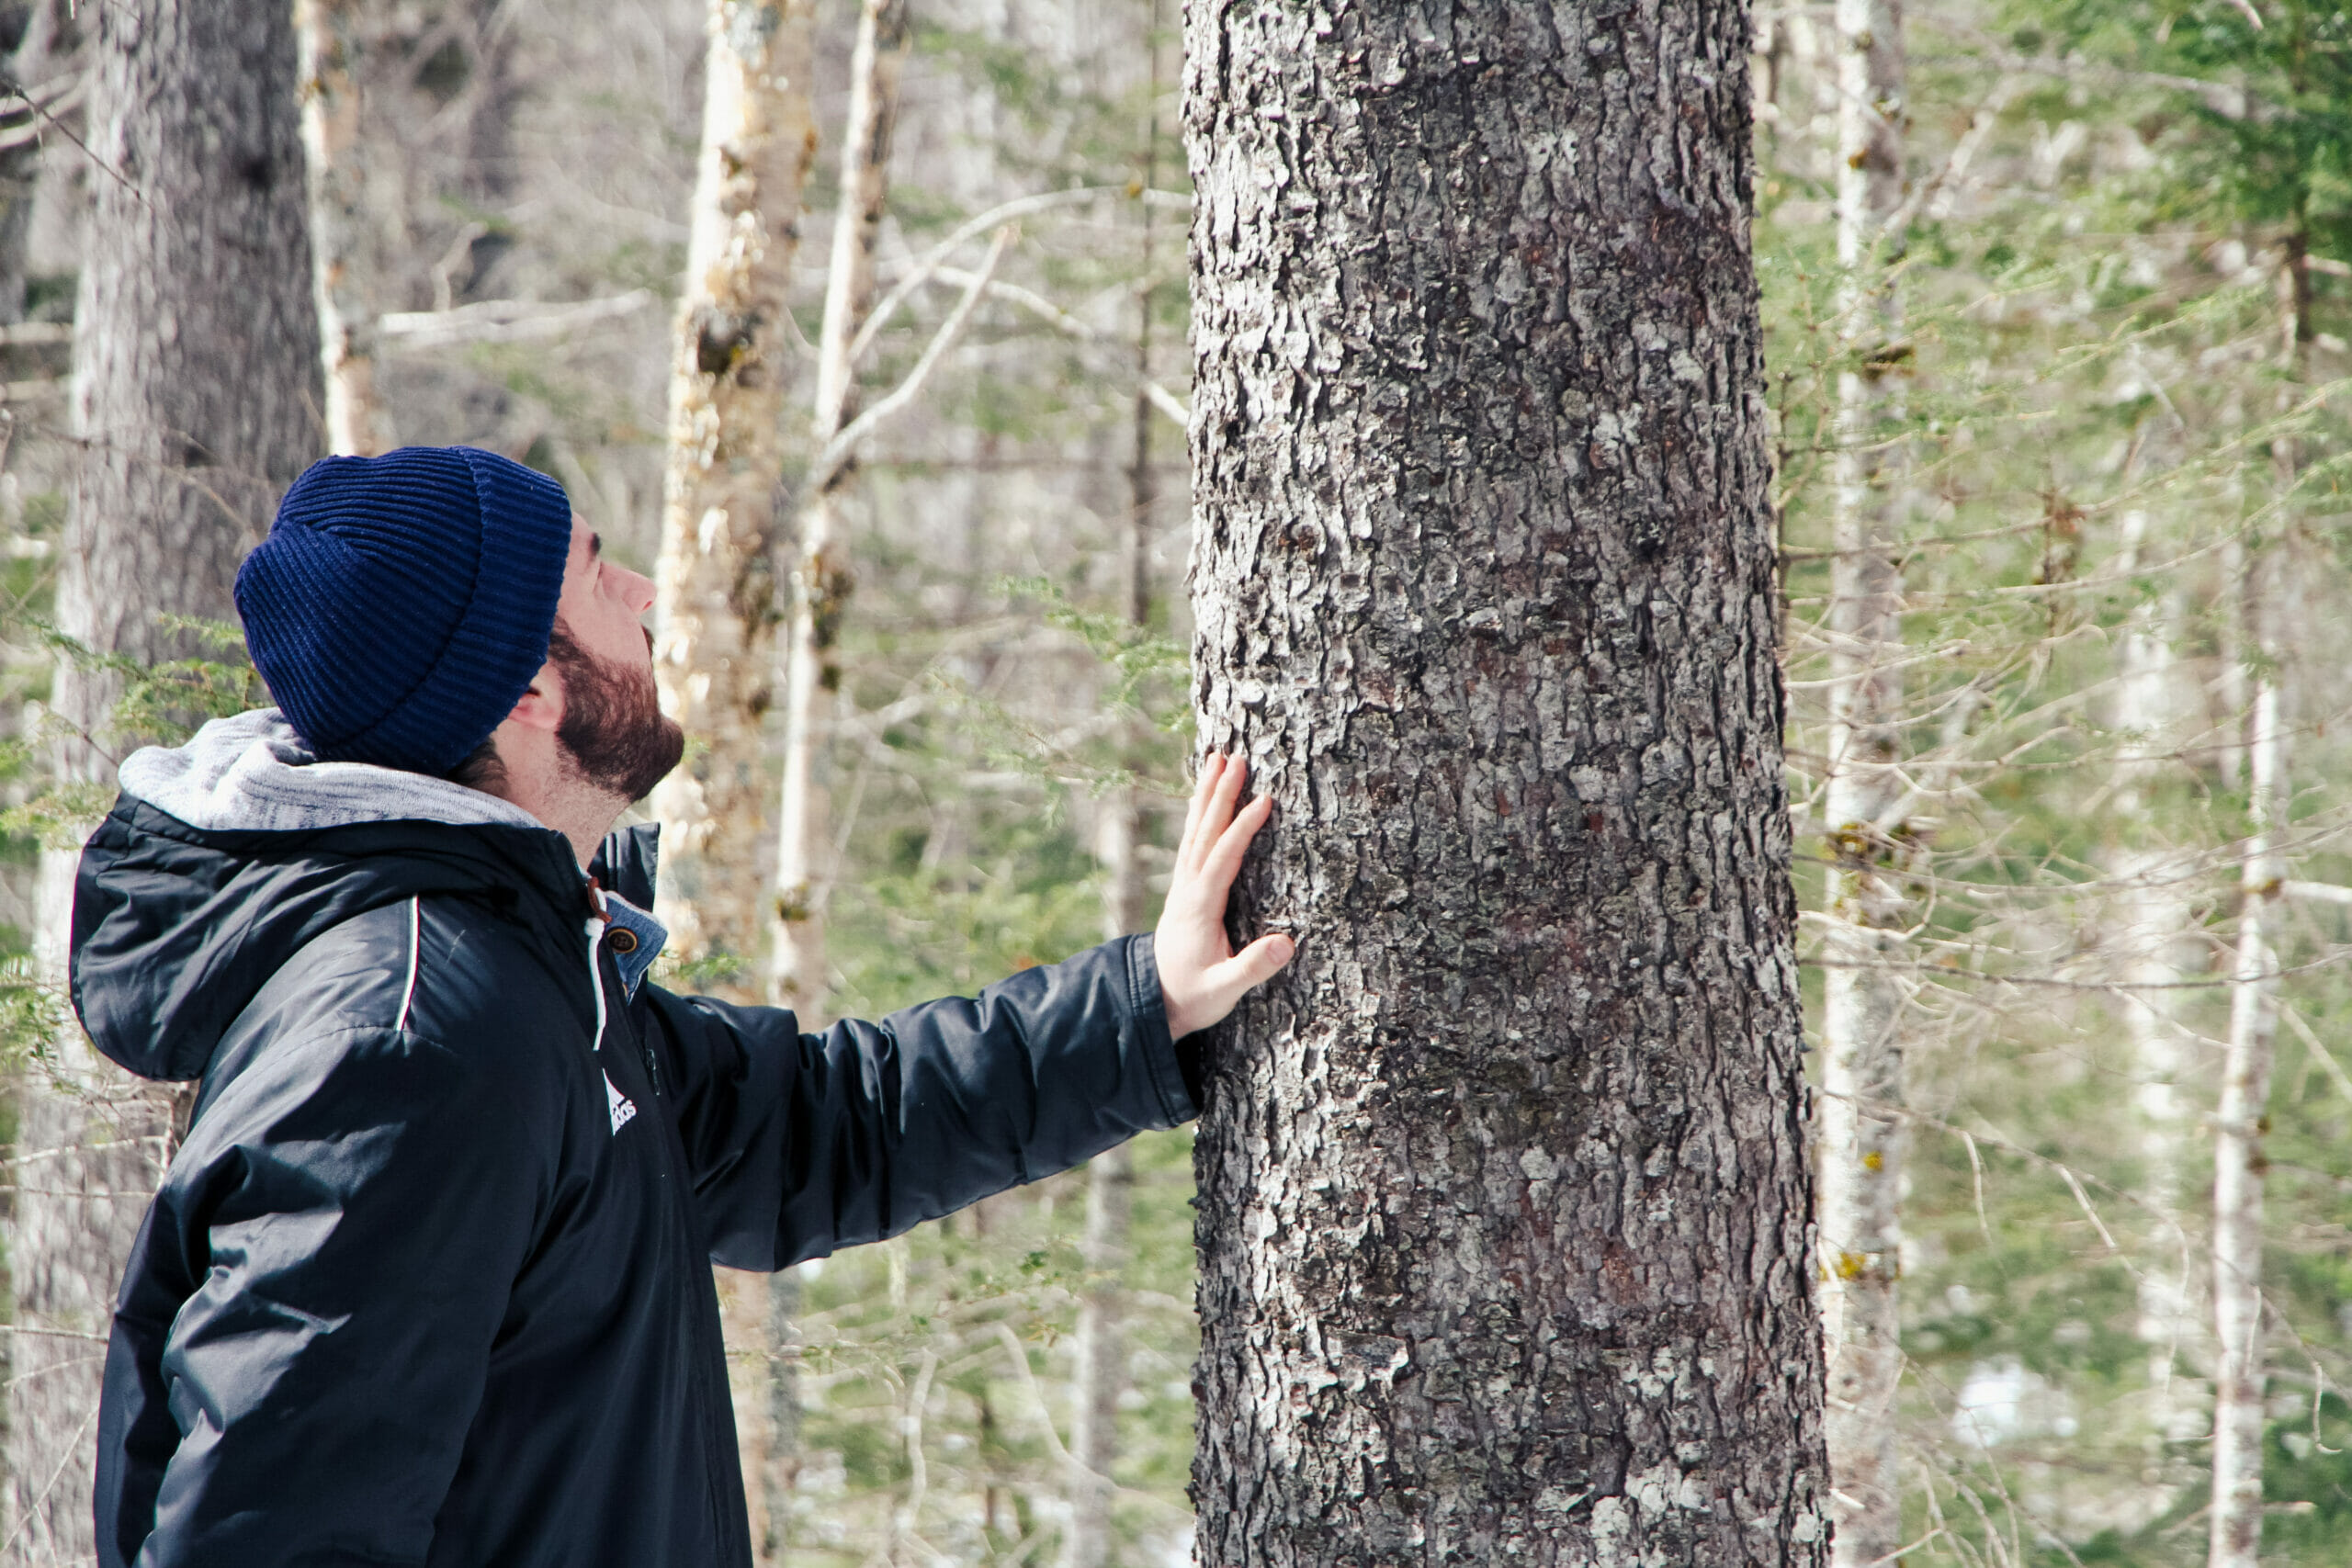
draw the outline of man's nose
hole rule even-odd
[[[625,601],[634,614],[644,615],[652,609],[656,596],[656,589],[652,580],[633,571],[625,571],[623,587]]]

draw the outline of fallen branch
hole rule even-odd
[[[2005,73],[1972,118],[1971,124],[1948,156],[1930,177],[1923,181],[1881,231],[1888,236],[1904,236],[1921,212],[1934,204],[1934,216],[1949,216],[1948,191],[1956,190],[1992,134],[2002,113],[2019,88],[2019,77]]]

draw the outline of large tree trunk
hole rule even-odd
[[[1748,236],[1750,112],[1744,4],[1661,0],[1621,11],[1188,8],[1186,112],[1193,175],[1196,691],[1204,746],[1247,755],[1278,808],[1237,895],[1237,926],[1285,925],[1302,938],[1298,959],[1223,1031],[1198,1145],[1203,1357],[1195,1491],[1203,1564],[1793,1564],[1823,1561],[1822,1352],[1808,1243],[1810,1213],[1758,313]]]
[[[92,10],[96,44],[88,142],[119,179],[95,175],[76,315],[74,428],[84,450],[62,561],[57,619],[63,630],[92,648],[150,661],[192,650],[157,620],[164,614],[234,619],[231,585],[238,560],[267,530],[277,493],[320,448],[323,395],[308,245],[292,7],[210,1],[122,0]],[[17,1326],[47,1332],[17,1335],[7,1436],[16,1547],[28,1562],[81,1560],[92,1551],[90,1472],[98,1367],[91,1342],[72,1337],[106,1333],[121,1266],[166,1152],[169,1100],[99,1064],[76,1029],[58,1041],[53,1071],[28,1079],[24,1097],[12,1249]],[[68,663],[59,669],[51,707],[63,721],[103,744],[67,743],[59,764],[64,780],[107,784],[122,743],[107,723],[117,683]],[[61,967],[74,855],[52,852],[44,862],[44,957]]]
[[[1901,303],[1891,273],[1904,237],[1891,231],[1904,198],[1905,51],[1900,0],[1838,0],[1836,12],[1838,60],[1838,243],[1845,281],[1843,343],[1851,362],[1838,375],[1834,555],[1827,632],[1832,676],[1824,811],[1832,858],[1826,879],[1819,1226],[1828,1385],[1826,1425],[1838,1568],[1886,1562],[1902,1544],[1894,1407],[1903,1364],[1898,1297],[1904,988],[1894,967],[1908,917],[1899,863],[1907,836],[1887,818],[1906,793],[1901,764],[1903,583],[1898,556],[1903,466],[1887,427],[1904,412]]]
[[[820,759],[842,680],[835,647],[854,574],[840,513],[842,494],[855,470],[845,464],[817,479],[800,509],[786,699],[785,742],[768,992],[770,1001],[807,1011],[820,1004],[826,987],[824,914],[830,844],[828,797]],[[887,203],[889,158],[899,78],[910,34],[906,0],[865,0],[860,15],[842,149],[842,178],[820,335],[812,429],[813,449],[821,452],[856,413],[858,379],[851,351],[873,300],[875,245]]]
[[[665,710],[703,744],[655,792],[651,805],[662,824],[662,874],[658,911],[681,958],[730,965],[704,978],[701,988],[740,1002],[757,998],[750,964],[763,930],[764,743],[775,616],[774,557],[786,400],[794,372],[788,291],[815,133],[811,105],[812,9],[806,0],[711,0],[703,140],[694,199],[687,283],[675,326],[662,548],[656,572],[656,672]],[[785,1352],[796,1279],[719,1274],[752,1529],[763,1562],[781,1562],[797,1457],[795,1367]]]

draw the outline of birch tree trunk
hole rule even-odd
[[[2263,1514],[2264,1357],[2262,1274],[2266,1132],[2278,1017],[2278,961],[2269,936],[2287,868],[2274,845],[2287,827],[2290,795],[2279,667],[2287,581],[2276,547],[2268,559],[2254,558],[2243,581],[2241,643],[2256,654],[2246,745],[2249,829],[2241,878],[2241,908],[2223,1080],[2215,1132],[2213,1285],[2217,1349],[2209,1568],[2257,1568]],[[2289,412],[2308,372],[2308,346],[2312,337],[2308,230],[2300,209],[2286,241],[2278,277],[2283,378],[2278,409]],[[2302,456],[2296,436],[2286,433],[2274,441],[2272,454],[2282,500],[2290,509]]]
[[[73,429],[84,450],[61,556],[57,621],[85,645],[149,661],[195,651],[157,622],[165,614],[234,619],[231,586],[239,559],[268,528],[277,493],[319,450],[320,347],[311,290],[292,8],[218,1],[123,0],[85,10],[96,36],[87,141],[122,179],[94,177],[75,321]],[[76,1028],[58,1040],[54,1072],[28,1078],[21,1107],[20,1176],[10,1235],[17,1325],[67,1336],[16,1335],[6,1434],[13,1550],[34,1562],[82,1561],[93,1551],[90,1482],[98,1367],[88,1344],[70,1336],[106,1333],[122,1264],[167,1151],[170,1099],[99,1063]],[[57,758],[61,779],[107,784],[123,739],[107,729],[117,682],[68,663],[59,668],[51,708],[80,735]],[[44,855],[42,957],[61,973],[74,854]]]
[[[768,991],[770,1001],[808,1012],[821,1004],[825,987],[824,902],[829,854],[828,801],[819,764],[842,679],[835,649],[853,576],[839,502],[855,469],[845,463],[813,485],[799,512],[785,717],[785,747]],[[850,350],[873,299],[875,243],[887,203],[889,152],[901,70],[910,35],[907,0],[864,0],[852,64],[852,84],[842,146],[842,173],[820,337],[812,431],[814,450],[821,451],[856,412],[857,378]]]
[[[651,798],[663,832],[660,915],[682,957],[729,961],[743,967],[707,987],[732,1000],[752,1000],[758,989],[749,967],[763,932],[763,719],[772,699],[776,550],[785,404],[795,372],[787,297],[816,133],[809,96],[814,11],[807,0],[712,0],[703,138],[695,197],[687,280],[675,327],[662,540],[657,572],[657,672],[665,709],[703,744]]]
[[[1201,1564],[1817,1564],[1826,1559],[1821,1339],[1812,1281],[1809,1132],[1800,1053],[1759,335],[1748,230],[1751,117],[1744,4],[1654,0],[1628,10],[1188,7],[1185,118],[1193,179],[1196,696],[1204,747],[1246,754],[1278,809],[1237,891],[1236,929],[1285,926],[1303,937],[1297,960],[1221,1030],[1198,1144],[1201,1355],[1195,1485]]]
[[[656,673],[664,709],[701,742],[656,790],[650,804],[662,826],[662,874],[657,909],[681,958],[718,964],[698,987],[737,1002],[757,999],[750,965],[763,930],[763,720],[771,701],[775,586],[774,567],[785,405],[795,368],[787,296],[816,134],[810,98],[814,10],[807,0],[712,0],[708,17],[703,136],[693,202],[687,283],[675,322],[662,546],[656,571]],[[797,1278],[719,1272],[719,1286],[752,1531],[762,1562],[781,1562],[798,1457],[796,1366],[788,1351]]]
[[[361,134],[361,82],[366,52],[368,0],[296,0],[296,22],[300,55],[301,130],[307,160],[312,265],[326,389],[325,413],[329,446],[336,454],[375,455],[384,449],[381,412],[375,391],[375,302],[366,286],[368,145]]]
[[[1845,346],[1853,362],[1839,374],[1833,577],[1828,618],[1831,676],[1825,811],[1832,858],[1826,879],[1819,1219],[1828,1388],[1825,1427],[1833,1494],[1834,1563],[1848,1568],[1885,1562],[1903,1544],[1894,1409],[1902,1369],[1899,1303],[1903,987],[1893,969],[1908,916],[1901,881],[1901,825],[1885,819],[1905,794],[1901,762],[1903,585],[1898,557],[1903,467],[1887,432],[1904,406],[1901,302],[1889,271],[1904,243],[1890,228],[1904,200],[1905,55],[1901,0],[1838,0],[1838,243],[1845,279]]]
[[[2133,607],[2119,642],[2114,725],[2124,739],[2108,812],[2118,842],[2106,862],[2116,888],[2113,922],[2122,959],[2120,976],[2130,987],[2121,1003],[2133,1050],[2141,1202],[2172,1230],[2156,1232],[2139,1281],[2139,1337],[2150,1349],[2151,1441],[2160,1458],[2164,1445],[2200,1436],[2205,1417],[2184,1355],[2202,1339],[2191,1307],[2188,1259],[2182,1236],[2181,1172],[2190,1155],[2188,1107],[2179,1089],[2196,1034],[2181,1015],[2180,978],[2197,966],[2188,867],[2162,845],[2156,807],[2180,729],[2185,693],[2173,646],[2178,633],[2177,606],[2170,593]],[[2150,553],[2148,513],[2134,510],[2123,516],[2118,574],[2138,571]],[[2159,1483],[2150,1500],[2169,1500],[2173,1489]]]
[[[2284,826],[2286,756],[2277,680],[2267,673],[2256,676],[2247,752],[2252,779],[2249,801],[2250,828],[2242,875],[2242,899],[2223,1081],[2216,1125],[2213,1258],[2214,1330],[2217,1345],[2210,1568],[2256,1568],[2261,1535],[2264,1373],[2261,1274],[2263,1258],[2264,1160],[2262,1150],[2278,1021],[2276,962],[2267,931],[2284,868],[2273,852],[2273,836]],[[2256,647],[2269,653],[2267,629],[2258,619],[2250,631]]]

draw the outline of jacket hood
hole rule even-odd
[[[209,722],[184,747],[141,749],[120,766],[119,802],[85,847],[77,872],[69,966],[73,1004],[95,1044],[107,1057],[143,1077],[179,1081],[201,1077],[224,1032],[282,964],[323,931],[374,908],[423,895],[475,897],[530,922],[575,929],[585,904],[584,886],[568,840],[512,803],[447,781],[366,763],[316,761],[276,708]]]

